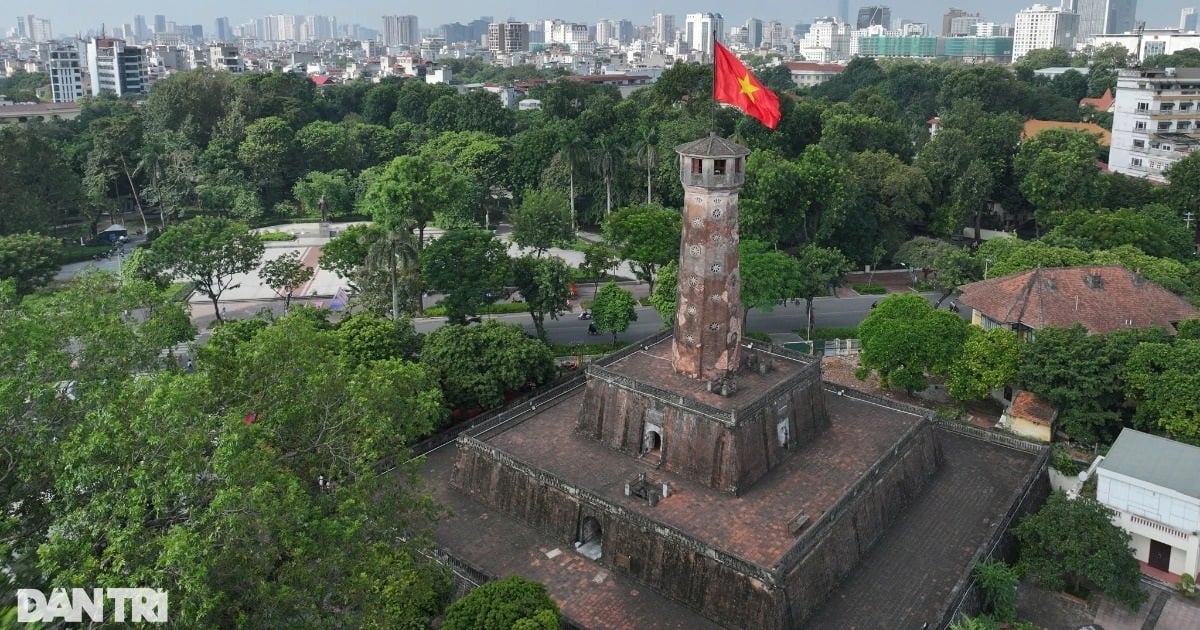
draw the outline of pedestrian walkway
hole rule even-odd
[[[1200,627],[1200,601],[1187,598],[1164,586],[1144,586],[1149,598],[1135,611],[1096,592],[1087,602],[1059,593],[1053,593],[1040,589],[1028,578],[1020,584],[1017,606],[1019,619],[1052,630],[1071,630],[1090,624],[1109,630],[1194,630]]]

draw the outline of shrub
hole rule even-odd
[[[296,239],[295,235],[290,233],[275,231],[270,232],[264,232],[259,234],[259,238],[264,242],[287,241],[292,241]]]
[[[861,294],[875,295],[876,294],[887,294],[887,288],[881,285],[856,283],[851,286],[855,291]]]
[[[565,344],[551,344],[551,353],[557,357],[561,357],[583,355],[603,355],[628,345],[627,341],[618,341],[616,345],[609,343],[587,343]]]
[[[1066,446],[1062,443],[1055,443],[1052,447],[1050,466],[1060,473],[1067,476],[1072,476],[1076,475],[1080,472],[1080,468],[1072,458]]]
[[[1195,578],[1189,573],[1183,573],[1180,577],[1180,581],[1177,583],[1176,588],[1180,593],[1187,597],[1192,598],[1196,596],[1197,590]]]

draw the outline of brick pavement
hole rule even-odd
[[[1033,455],[991,445],[968,437],[941,431],[940,436],[945,462],[921,496],[900,517],[821,609],[808,622],[808,627],[870,630],[877,628],[920,628],[927,622],[934,627],[955,584],[968,569],[975,552],[985,543],[1008,509],[1023,478],[1029,473],[1035,460]]]

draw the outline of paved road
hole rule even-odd
[[[814,301],[815,325],[821,328],[857,326],[866,316],[872,304],[879,300],[881,296],[856,296],[843,298],[819,298]],[[752,310],[747,320],[747,331],[762,332],[770,334],[793,333],[805,325],[805,307],[801,304],[776,307],[770,311]],[[579,320],[576,313],[569,313],[557,320],[545,320],[549,342],[562,344],[595,342],[605,339],[605,336],[592,336],[587,333],[588,322]],[[618,335],[618,339],[633,340],[648,336],[662,328],[662,320],[653,308],[641,307],[637,310],[638,318],[625,333]],[[485,319],[495,319],[503,322],[520,324],[532,333],[534,329],[529,315],[525,314],[487,315]],[[417,332],[428,332],[444,324],[444,318],[416,320]],[[924,294],[931,302],[936,300],[937,294]]]

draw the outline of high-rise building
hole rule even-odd
[[[507,54],[527,52],[529,48],[529,24],[522,22],[500,22],[490,24],[488,31],[488,46],[494,52]]]
[[[719,40],[724,32],[724,26],[723,17],[718,13],[696,13],[686,15],[684,38],[686,44],[690,50],[702,52],[705,56],[712,57],[714,50],[713,44],[714,36]]]
[[[615,26],[612,20],[603,19],[597,22],[595,28],[595,40],[598,44],[605,45],[611,40],[615,38]]]
[[[111,93],[119,96],[129,93],[144,93],[148,87],[148,70],[145,53],[142,48],[127,45],[123,40],[108,38],[92,38],[87,45],[87,54],[91,85],[91,95],[97,96],[103,93]]]
[[[951,8],[943,15],[941,35],[945,37],[966,35],[955,32],[955,20],[965,18],[978,18],[979,23],[983,21],[979,13],[970,13],[964,10],[956,8]],[[959,22],[959,24],[969,24],[972,22]]]
[[[150,39],[150,31],[146,19],[144,15],[136,15],[133,24],[134,36],[139,43]]]
[[[763,21],[755,18],[749,18],[743,26],[746,30],[747,44],[750,48],[755,49],[761,47],[763,40]]]
[[[1108,34],[1118,34],[1133,30],[1135,26],[1135,17],[1137,0],[1065,0],[1063,4],[1070,10],[1079,15],[1079,21],[1077,37],[1080,41],[1089,36]]]
[[[420,38],[417,15],[392,15],[383,17],[383,40],[385,46],[413,46],[420,43]]]
[[[224,71],[236,74],[241,74],[244,70],[239,48],[231,45],[209,46],[209,67],[215,70]]]
[[[849,23],[849,0],[839,0],[838,7],[838,12],[837,16],[842,23]]]
[[[167,21],[165,15],[154,15],[154,34],[162,34],[167,32]]]
[[[976,16],[962,16],[951,19],[948,36],[955,37],[971,36],[976,34],[976,27],[984,21],[982,17]]]
[[[49,50],[48,67],[50,76],[53,102],[58,103],[73,102],[83,97],[84,93],[79,51],[75,44],[62,44],[54,43]]]
[[[1013,62],[1020,61],[1030,50],[1054,48],[1071,49],[1076,40],[1080,18],[1078,14],[1070,12],[1062,7],[1053,7],[1037,4],[1017,13],[1014,27]]]
[[[228,17],[217,17],[214,23],[214,28],[213,37],[218,42],[229,42],[234,40],[234,35]]]
[[[35,15],[30,14],[17,17],[17,36],[20,38],[27,38],[35,42],[43,42],[52,40],[53,36],[50,20],[36,17]]]
[[[1197,17],[1196,8],[1192,7],[1186,7],[1181,10],[1180,23],[1180,31],[1189,32],[1197,30]]]
[[[615,36],[622,45],[629,44],[634,38],[635,29],[633,23],[629,20],[623,19],[615,22]]]
[[[666,43],[672,41],[674,37],[675,27],[675,16],[662,13],[656,13],[652,18],[655,42]]]
[[[299,25],[298,39],[301,41],[322,41],[333,39],[337,30],[335,17],[316,15],[305,16],[303,21]]]
[[[863,6],[858,11],[856,28],[863,29],[877,25],[885,28],[891,28],[891,14],[889,6]]]

